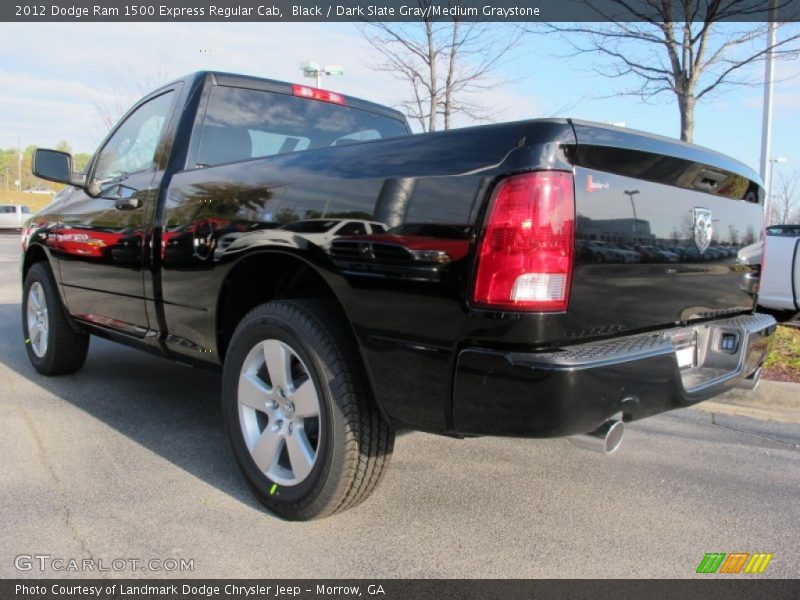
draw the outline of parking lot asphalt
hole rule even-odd
[[[0,236],[0,577],[152,576],[285,578],[304,577],[691,577],[706,552],[769,552],[775,555],[762,577],[800,577],[800,425],[694,410],[680,410],[629,425],[619,452],[607,457],[576,448],[566,440],[472,439],[462,441],[418,433],[399,435],[390,471],[376,493],[358,508],[328,519],[309,523],[285,523],[261,509],[239,475],[223,431],[218,398],[219,377],[94,338],[85,368],[75,376],[43,378],[28,363],[21,337],[16,236]],[[110,562],[116,559],[191,559],[195,570],[181,573],[134,570],[91,572],[16,569],[20,554]]]

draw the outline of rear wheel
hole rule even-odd
[[[28,357],[38,372],[47,375],[57,375],[74,373],[82,367],[85,361],[89,344],[89,335],[75,330],[69,322],[58,291],[51,269],[47,263],[40,262],[32,265],[25,278],[23,292],[22,317],[22,327]]]
[[[284,518],[304,520],[326,516],[357,505],[374,490],[388,466],[393,447],[394,433],[382,420],[370,395],[355,343],[340,311],[323,301],[306,300],[272,302],[261,305],[246,315],[234,333],[226,358],[223,376],[223,410],[226,426],[238,462],[255,496],[271,510]]]

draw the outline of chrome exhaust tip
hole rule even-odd
[[[613,419],[606,422],[595,430],[588,433],[569,437],[570,441],[577,446],[586,449],[605,454],[610,454],[617,450],[621,443],[624,432],[624,423],[620,420]]]
[[[742,379],[737,382],[737,387],[748,390],[755,390],[757,387],[759,385],[762,373],[762,368],[758,367],[749,377]]]

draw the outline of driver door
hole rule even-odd
[[[177,94],[176,89],[165,89],[158,92],[143,101],[126,116],[107,139],[90,164],[86,189],[76,189],[63,206],[56,239],[57,253],[65,298],[70,313],[79,319],[110,329],[143,338],[150,328],[145,305],[146,243],[170,144],[168,133]]]

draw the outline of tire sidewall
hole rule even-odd
[[[254,315],[245,318],[233,339],[225,363],[222,386],[223,417],[236,459],[246,476],[248,483],[261,501],[280,514],[283,507],[299,510],[311,504],[324,493],[329,477],[334,456],[340,449],[337,443],[339,435],[338,418],[339,410],[327,381],[328,371],[322,358],[315,348],[321,341],[313,331],[303,331],[294,320],[278,315],[279,310],[273,310],[271,314]],[[305,365],[316,388],[320,407],[320,438],[316,460],[311,472],[306,479],[294,486],[285,486],[272,481],[256,466],[245,443],[239,418],[238,405],[238,389],[240,373],[245,359],[254,346],[268,339],[276,339],[289,345]]]

